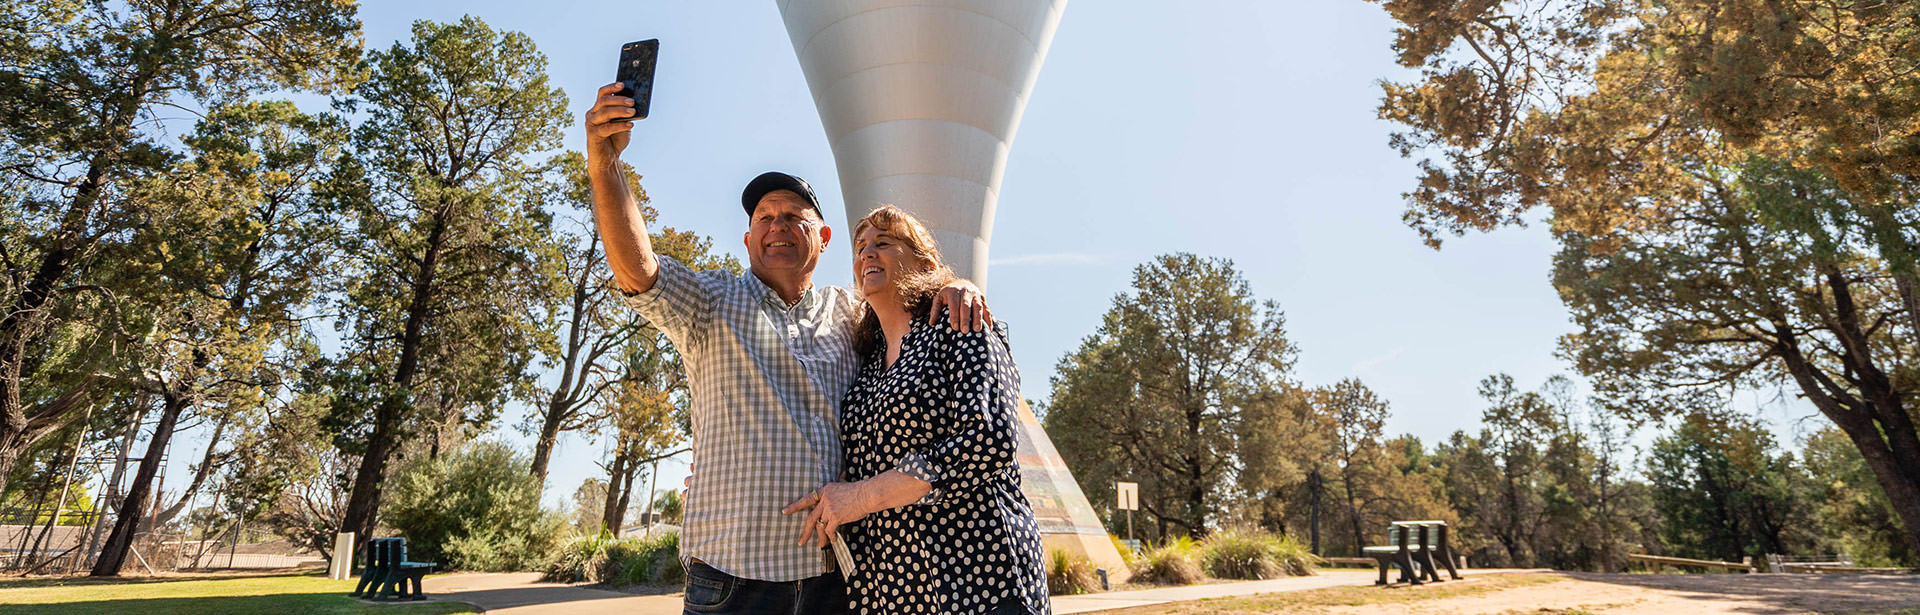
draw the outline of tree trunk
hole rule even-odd
[[[184,397],[171,395],[166,397],[159,423],[137,470],[133,482],[119,508],[116,522],[103,547],[100,555],[91,571],[91,576],[117,576],[122,568],[139,526],[151,492],[152,482],[160,469],[160,463],[178,420],[188,404]]]
[[[355,478],[341,527],[345,531],[356,532],[357,540],[364,541],[371,538],[376,526],[378,504],[387,464],[400,433],[402,415],[411,403],[397,393],[390,393],[376,406],[374,426]],[[444,248],[446,223],[435,216],[427,241],[426,252],[421,261],[419,276],[415,281],[401,340],[398,364],[392,381],[397,391],[411,392],[434,295],[435,272]]]
[[[545,486],[551,455],[559,432],[575,410],[588,401],[582,398],[582,389],[588,377],[589,366],[580,362],[580,356],[587,343],[591,319],[586,315],[594,288],[591,283],[591,276],[596,267],[586,266],[573,281],[571,304],[572,317],[568,330],[567,345],[560,382],[556,385],[545,412],[530,471]],[[600,240],[597,227],[585,243],[587,249],[582,262],[598,263],[596,256]],[[586,362],[591,363],[595,357],[589,356]]]
[[[623,507],[618,504],[630,486],[626,484],[626,477],[629,473],[626,468],[627,458],[626,454],[616,454],[612,465],[609,469],[608,490],[603,505],[602,518],[603,530],[617,533],[623,520]]]
[[[1920,476],[1903,472],[1885,438],[1895,434],[1886,434],[1863,417],[1848,413],[1840,416],[1829,415],[1854,444],[1877,479],[1891,506],[1898,516],[1908,547],[1920,553]]]
[[[1351,476],[1343,476],[1344,489],[1350,518],[1350,528],[1352,533],[1353,545],[1352,555],[1357,557],[1363,555],[1365,544],[1363,522],[1353,487],[1353,480]]]
[[[531,467],[531,473],[538,478],[544,490],[549,469],[549,462],[556,442],[559,429],[567,411],[572,405],[570,401],[562,398],[564,388],[558,388],[545,413],[534,452]]]
[[[76,186],[60,225],[33,274],[0,321],[0,494],[6,491],[7,478],[21,455],[41,437],[73,421],[73,412],[83,405],[95,380],[89,377],[51,403],[27,409],[20,398],[29,333],[47,318],[47,305],[66,283],[76,258],[86,252],[98,235],[88,232],[87,224],[132,138],[132,127],[158,69],[143,51],[135,51],[138,69],[122,87],[107,89],[111,93],[103,107],[112,113],[106,124],[106,138],[88,155],[87,172]]]
[[[346,509],[340,527],[342,532],[355,532],[356,540],[363,543],[373,537],[381,483],[384,477],[394,438],[392,422],[388,417],[398,411],[385,408],[390,405],[399,404],[398,400],[384,401],[376,411],[375,427],[369,438],[367,449],[356,472]]]

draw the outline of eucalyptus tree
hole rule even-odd
[[[117,376],[126,342],[149,334],[118,320],[128,307],[108,279],[142,255],[129,243],[151,236],[140,229],[167,213],[135,191],[142,180],[163,177],[178,158],[157,119],[190,107],[246,98],[249,92],[275,88],[331,90],[352,82],[361,38],[353,4],[334,0],[140,0],[110,3],[63,0],[25,0],[0,7],[0,183],[10,190],[0,202],[0,491],[16,459],[38,439],[73,420]]]
[[[367,54],[370,78],[340,105],[361,117],[354,135],[355,165],[342,185],[340,202],[351,222],[340,325],[348,350],[335,364],[331,425],[339,446],[360,458],[340,529],[368,536],[374,527],[382,483],[397,448],[427,424],[453,416],[491,415],[512,399],[532,400],[536,390],[531,365],[540,348],[553,342],[547,316],[558,293],[559,247],[540,196],[545,169],[537,154],[556,148],[569,120],[564,95],[548,81],[545,59],[525,34],[495,30],[469,16],[455,23],[415,22],[410,40]]]
[[[1395,44],[1401,64],[1420,71],[1411,82],[1386,84],[1381,116],[1407,127],[1391,143],[1405,155],[1422,157],[1419,185],[1408,193],[1407,221],[1437,247],[1442,236],[1547,218],[1562,246],[1553,279],[1581,329],[1562,344],[1610,408],[1646,419],[1725,402],[1726,390],[1789,384],[1853,441],[1901,520],[1910,550],[1920,550],[1920,434],[1915,407],[1920,390],[1920,302],[1914,282],[1920,243],[1920,70],[1920,6],[1910,2],[1833,3],[1798,0],[1536,2],[1523,0],[1464,3],[1388,0],[1381,2],[1401,24]]]

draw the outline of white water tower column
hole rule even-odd
[[[777,0],[836,159],[849,228],[874,207],[891,203],[917,215],[935,235],[946,261],[958,274],[986,287],[992,225],[1009,148],[1066,2],[1058,0]]]

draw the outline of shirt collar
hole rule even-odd
[[[780,309],[790,309],[785,300],[774,290],[749,269],[745,277],[749,280],[754,292],[760,296],[763,302]],[[807,287],[801,291],[799,299],[792,307],[798,307],[808,311],[817,303],[819,291],[817,286],[810,283]]]

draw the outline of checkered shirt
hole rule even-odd
[[[661,255],[658,278],[649,290],[627,299],[632,307],[667,335],[682,356],[691,389],[692,481],[685,497],[681,557],[699,559],[721,571],[743,578],[777,582],[792,581],[829,573],[828,554],[818,547],[798,546],[805,515],[782,515],[780,509],[840,475],[843,462],[838,418],[842,400],[859,366],[851,341],[859,303],[850,290],[838,287],[806,289],[798,303],[791,307],[752,273],[736,277],[718,269],[695,273],[673,259]]]

